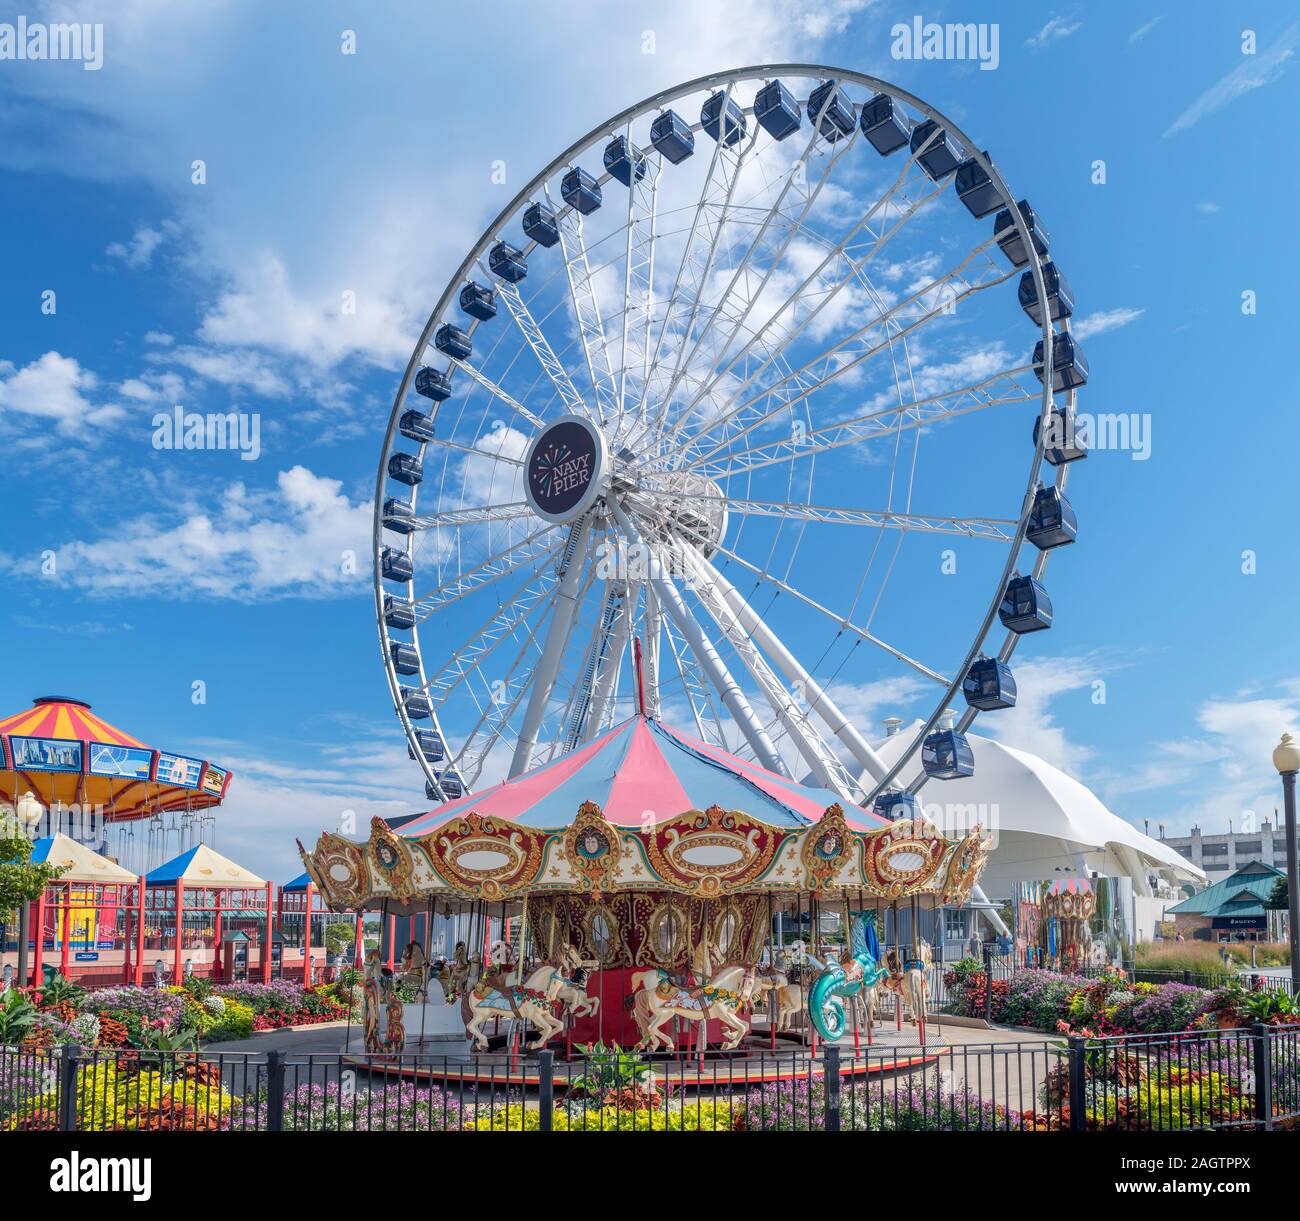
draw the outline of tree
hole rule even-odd
[[[354,943],[355,937],[355,926],[344,922],[335,922],[327,925],[324,936],[325,947],[330,953],[341,954],[348,950]]]
[[[1268,900],[1265,906],[1273,910],[1287,910],[1289,905],[1289,890],[1286,877],[1278,877],[1275,881]]]
[[[0,820],[0,918],[9,922],[19,907],[40,897],[47,884],[65,873],[65,867],[31,863],[32,844],[11,819]]]

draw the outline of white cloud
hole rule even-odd
[[[1203,118],[1214,113],[1238,98],[1279,79],[1289,67],[1300,39],[1300,21],[1289,27],[1272,46],[1258,54],[1243,56],[1241,64],[1226,75],[1183,110],[1163,134],[1167,138],[1192,127]]]
[[[1141,41],[1164,20],[1165,15],[1159,15],[1139,27],[1129,36],[1128,41],[1130,45],[1135,44]]]
[[[152,261],[155,252],[164,240],[163,227],[155,228],[145,225],[138,227],[128,242],[111,242],[106,249],[106,254],[124,263],[128,268],[136,270],[148,267]],[[176,227],[173,223],[165,227],[173,231]]]
[[[0,361],[0,419],[13,423],[14,416],[50,422],[63,434],[85,436],[91,431],[115,423],[127,413],[116,403],[96,403],[86,396],[97,390],[99,380],[94,373],[81,367],[77,359],[50,351],[20,369],[9,361]]]
[[[1137,308],[1118,308],[1110,310],[1094,312],[1072,324],[1070,333],[1080,341],[1129,325],[1143,315],[1146,310]]]
[[[359,591],[370,578],[371,507],[366,501],[349,501],[339,481],[319,476],[300,465],[279,473],[274,491],[251,492],[241,483],[228,484],[214,505],[186,507],[175,524],[160,524],[158,512],[115,523],[112,533],[99,539],[67,542],[56,550],[57,581],[92,595],[140,597],[164,593],[170,600],[197,596],[249,600],[287,596],[320,596]],[[27,573],[29,565],[10,561],[10,569]]]
[[[1077,31],[1082,26],[1082,21],[1054,15],[1037,33],[1026,40],[1027,45],[1037,49],[1068,37]]]

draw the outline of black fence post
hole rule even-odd
[[[1255,1091],[1255,1112],[1258,1130],[1273,1131],[1272,1051],[1270,1041],[1270,1027],[1262,1023],[1257,1023],[1252,1026]]]
[[[834,1044],[825,1044],[824,1049],[824,1071],[826,1106],[825,1131],[841,1131],[841,1098],[840,1047]]]
[[[283,1051],[273,1050],[267,1053],[266,1076],[267,1098],[267,1131],[282,1132],[284,1128],[286,1071]]]
[[[992,975],[993,944],[985,942],[982,947],[984,972],[986,983],[984,1003],[984,1018],[987,1023],[992,1023],[993,973]]]
[[[1085,1056],[1086,1040],[1079,1036],[1070,1036],[1068,1042],[1068,1087],[1070,1114],[1070,1131],[1075,1132],[1086,1131],[1086,1065]]]
[[[80,1049],[72,1044],[64,1044],[60,1064],[59,1119],[59,1130],[65,1132],[77,1131],[78,1116]]]
[[[538,1054],[539,1104],[539,1131],[553,1131],[554,1098],[553,1050],[543,1049]]]
[[[1189,969],[1182,969],[1182,981],[1184,985],[1191,985],[1191,973]]]

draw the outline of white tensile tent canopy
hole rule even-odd
[[[1176,886],[1189,882],[1204,884],[1206,875],[1191,862],[1109,810],[1091,790],[1045,760],[992,739],[966,733],[974,758],[974,775],[954,781],[930,780],[918,795],[927,813],[946,831],[978,822],[994,835],[994,847],[980,882],[984,893],[993,898],[1009,897],[1014,883],[1096,874],[1132,878],[1135,894],[1151,895],[1151,875],[1160,876]],[[885,762],[891,766],[914,733],[898,733],[872,744]],[[902,774],[911,776],[920,765],[919,751]]]

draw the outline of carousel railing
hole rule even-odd
[[[0,1047],[0,1130],[383,1131],[1014,1131],[1018,1132],[1260,1130],[1300,1126],[1300,1026],[1256,1027],[1115,1037],[919,1046],[802,1048],[644,1058],[614,1049],[566,1058],[556,1053],[365,1056],[203,1053],[163,1050]]]

